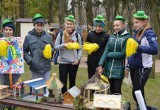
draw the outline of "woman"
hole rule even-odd
[[[129,37],[130,37],[129,33],[125,30],[125,19],[121,16],[116,16],[116,17],[113,24],[114,32],[115,30],[114,34],[109,37],[109,40],[106,46],[103,54],[99,62],[99,67],[97,69],[98,73],[102,73],[103,71],[102,67],[105,63],[104,72],[104,74],[109,78],[110,86],[110,92],[111,94],[115,94],[116,93],[121,94],[121,89],[122,81],[124,77],[125,62],[126,52],[125,54],[126,48],[126,42]]]
[[[64,94],[67,90],[67,79],[69,73],[69,84],[70,82],[69,88],[70,88],[76,85],[75,84],[76,76],[80,60],[81,60],[82,52],[82,42],[81,37],[77,32],[76,34],[75,27],[75,19],[73,15],[69,15],[65,20],[65,30],[64,28],[63,33],[59,33],[55,42],[55,49],[58,50],[59,50],[60,61],[59,62],[59,72],[60,80],[64,85],[62,89],[62,94]],[[69,42],[78,42],[80,46],[80,49],[75,49],[73,50],[67,49],[67,46]]]
[[[130,69],[131,78],[133,86],[132,90],[132,94],[135,101],[136,101],[138,107],[138,104],[135,95],[135,91],[137,90],[141,90],[144,99],[144,87],[148,79],[151,72],[152,64],[153,62],[152,55],[154,55],[158,53],[158,50],[157,37],[155,33],[150,25],[148,17],[145,13],[144,11],[138,11],[137,13],[133,15],[134,19],[133,17],[134,31],[135,29],[133,37],[137,42],[139,45],[137,49],[137,53],[133,54],[132,56],[128,58],[128,62],[127,69],[125,72],[127,76],[128,73]]]
[[[87,59],[88,71],[88,79],[90,79],[95,73],[97,66],[98,68],[98,63],[102,55],[106,45],[109,37],[104,30],[105,26],[105,22],[104,22],[105,20],[102,15],[97,15],[95,19],[94,17],[94,30],[93,30],[90,32],[89,33],[86,39],[86,42],[93,43],[94,43],[98,44],[99,48],[100,49],[98,49],[94,52],[88,55]]]

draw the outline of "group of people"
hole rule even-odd
[[[94,52],[87,56],[88,74],[88,80],[95,74],[103,74],[108,77],[110,85],[110,94],[121,94],[121,90],[122,82],[125,75],[127,78],[130,71],[133,87],[132,91],[133,97],[137,104],[137,110],[138,110],[138,105],[136,97],[134,92],[137,90],[141,90],[144,99],[145,101],[144,92],[144,87],[150,75],[153,61],[152,60],[152,55],[158,54],[158,48],[157,37],[150,24],[149,20],[149,16],[146,15],[144,11],[139,11],[133,15],[133,19],[134,33],[132,37],[138,44],[138,47],[135,54],[128,58],[126,64],[126,45],[128,38],[132,38],[128,31],[127,33],[125,19],[123,16],[116,16],[113,23],[114,34],[108,35],[105,31],[105,20],[102,15],[98,15],[94,18],[93,23],[94,29],[89,32],[85,42],[96,43],[100,47]],[[76,76],[81,59],[82,55],[82,38],[80,34],[76,32],[75,28],[76,20],[74,16],[70,15],[65,18],[63,31],[58,33],[54,43],[53,42],[50,35],[44,29],[45,21],[43,16],[39,14],[36,14],[33,19],[33,24],[34,28],[26,35],[23,46],[24,59],[29,66],[32,74],[32,79],[43,77],[46,81],[50,79],[51,63],[51,59],[44,58],[43,51],[47,44],[50,44],[52,48],[52,52],[56,50],[59,52],[59,76],[60,80],[64,85],[62,89],[62,94],[67,91],[67,80],[69,76],[69,88],[70,88],[76,85]],[[13,37],[15,29],[14,25],[12,21],[8,20],[2,24],[4,37]],[[80,49],[73,49],[71,50],[66,48],[69,42],[76,42],[80,45]],[[2,84],[6,83],[8,78],[1,78],[5,79]],[[48,91],[44,91],[46,96],[48,93]],[[148,110],[150,110],[149,106],[146,106]],[[16,79],[21,76],[18,75]],[[1,76],[6,77],[4,74]]]

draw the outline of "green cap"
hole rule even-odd
[[[3,27],[8,23],[12,23],[12,21],[8,19],[5,19],[2,24],[2,28]]]
[[[133,17],[143,19],[147,19],[148,17],[145,13],[144,11],[136,11],[138,12],[134,14]]]
[[[33,21],[39,18],[44,18],[41,14],[37,13],[38,14],[35,14],[34,18],[33,16]]]
[[[97,15],[96,18],[95,17],[93,21],[100,21],[104,22],[105,20],[102,15]]]
[[[125,20],[123,16],[117,15],[114,20],[121,20],[125,22]]]
[[[74,22],[76,21],[73,15],[69,15],[65,18],[68,20]]]

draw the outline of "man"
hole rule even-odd
[[[49,44],[52,48],[53,50],[53,44],[51,36],[46,32],[44,30],[44,26],[45,22],[44,17],[40,14],[36,14],[33,19],[33,23],[34,29],[31,30],[25,38],[23,46],[24,58],[24,59],[29,66],[32,74],[32,79],[43,77],[45,81],[49,80],[50,76],[51,64],[51,60],[50,58],[46,58],[43,53],[45,46]],[[48,96],[48,90],[43,92],[47,94],[43,94],[46,96]]]
[[[88,69],[88,77],[89,79],[94,75],[96,71],[96,67],[98,66],[98,63],[103,53],[105,47],[107,43],[109,37],[104,30],[105,24],[105,20],[102,15],[97,15],[95,19],[94,17],[94,29],[95,27],[94,31],[89,32],[88,36],[87,37],[86,42],[95,43],[99,45],[99,49],[96,49],[98,50],[92,53],[93,54],[88,55],[87,61]]]

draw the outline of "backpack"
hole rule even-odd
[[[83,45],[83,37],[80,35],[82,34],[80,34],[77,32],[75,33],[77,40],[78,43],[78,33],[81,37],[81,41]],[[60,43],[61,45],[62,43],[62,41],[63,31],[58,32],[60,33],[60,40],[61,38]]]

